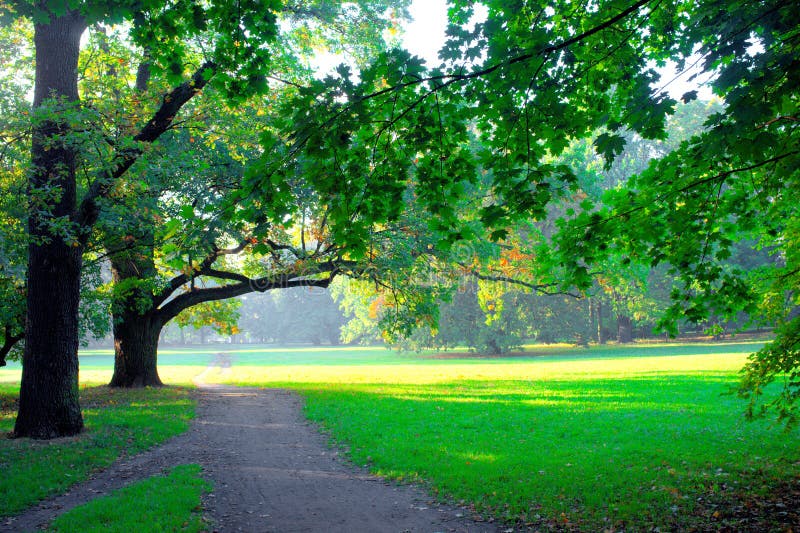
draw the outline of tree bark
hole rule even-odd
[[[618,343],[630,343],[633,341],[632,328],[632,322],[630,317],[626,315],[618,315],[617,320],[618,332],[617,339]]]
[[[158,341],[163,325],[159,318],[151,313],[142,315],[133,310],[115,317],[114,332],[114,344],[115,352],[114,371],[109,387],[138,388],[150,386],[159,387],[163,385],[158,374],[157,365],[157,355]]]
[[[27,192],[31,204],[28,226],[30,237],[27,282],[27,314],[19,406],[14,432],[15,436],[46,439],[77,434],[82,430],[83,424],[78,395],[78,347],[79,343],[78,310],[83,247],[79,244],[77,235],[60,235],[53,231],[54,224],[70,219],[76,204],[76,154],[68,139],[69,127],[62,118],[63,112],[76,106],[78,101],[77,72],[80,38],[85,28],[84,19],[72,11],[45,23],[36,23],[34,39],[36,59],[34,110],[45,113],[34,122],[31,153],[32,163]]]
[[[150,386],[162,386],[157,369],[157,351],[159,338],[164,322],[152,303],[153,298],[152,291],[147,288],[147,282],[155,277],[156,273],[154,258],[154,223],[149,218],[145,218],[140,227],[142,234],[136,241],[132,235],[126,238],[130,245],[129,249],[111,256],[111,269],[114,286],[124,286],[125,282],[133,284],[112,306],[115,358],[113,376],[108,386],[112,387],[136,388]],[[145,286],[136,286],[140,282],[145,282]]]

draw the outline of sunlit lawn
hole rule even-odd
[[[439,359],[426,355],[403,355],[381,349],[273,349],[221,346],[200,350],[162,350],[160,372],[164,381],[188,383],[199,374],[207,381],[243,385],[292,387],[306,396],[308,417],[321,422],[338,442],[347,447],[354,461],[392,478],[421,481],[442,497],[473,504],[478,512],[514,522],[574,526],[587,530],[610,527],[679,529],[724,518],[725,503],[768,494],[780,481],[800,477],[800,433],[786,433],[768,421],[745,422],[743,402],[729,392],[748,354],[759,347],[755,343],[672,345],[594,348],[589,350],[554,347],[539,349],[533,356],[502,359]],[[110,376],[111,357],[106,354],[85,355],[81,362],[82,380],[106,381]],[[206,367],[223,349],[232,357],[232,368]],[[0,370],[0,380],[13,380],[16,370]]]

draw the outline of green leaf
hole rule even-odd
[[[617,155],[621,154],[624,150],[627,142],[623,136],[615,134],[601,133],[594,142],[597,153],[603,156],[605,160],[605,168],[609,170]]]

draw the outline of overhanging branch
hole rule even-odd
[[[12,327],[9,325],[5,325],[4,342],[2,346],[0,346],[0,367],[6,366],[6,358],[15,345],[24,338],[24,332],[20,332],[19,334],[12,334]]]
[[[133,165],[143,152],[138,143],[151,144],[170,128],[178,112],[189,100],[203,89],[210,79],[206,72],[216,72],[216,64],[210,61],[203,63],[189,80],[176,87],[163,98],[161,105],[154,115],[134,138],[132,147],[121,149],[116,153],[109,169],[99,172],[89,187],[72,219],[81,230],[81,241],[84,246],[88,241],[91,228],[97,220],[99,213],[98,199],[106,196],[113,185]]]
[[[194,277],[206,274],[211,268],[218,258],[225,255],[237,255],[246,249],[252,242],[248,239],[243,239],[237,246],[227,249],[220,249],[213,243],[212,249],[199,265],[193,270],[191,274],[183,273],[171,279],[165,288],[153,296],[153,307],[158,307],[170,297],[175,291]]]
[[[223,271],[215,269],[208,269],[202,275],[219,279],[223,279],[245,283],[249,283],[251,280],[247,276],[240,274],[232,272]]]
[[[416,86],[428,82],[443,82],[442,86],[436,87],[439,89],[452,83],[483,77],[500,69],[541,56],[545,56],[564,49],[612,26],[652,1],[653,0],[639,0],[614,16],[580,34],[560,42],[540,49],[536,51],[522,54],[477,71],[466,74],[444,74],[435,76],[421,77],[363,96],[359,101],[369,100],[410,86]]]
[[[470,270],[468,274],[480,280],[501,283],[506,283],[527,288],[544,295],[560,295],[569,296],[577,299],[581,298],[581,295],[566,291],[556,291],[548,290],[560,285],[556,283],[544,284],[537,284],[503,275],[483,274],[474,270]]]
[[[441,74],[433,76],[416,76],[412,79],[365,95],[344,106],[321,124],[323,128],[329,126],[339,117],[353,107],[367,101],[411,87],[416,87],[428,83],[434,83],[433,88],[423,94],[413,103],[411,107],[416,107],[428,97],[437,93],[450,85],[484,77],[497,71],[539,57],[546,57],[553,53],[567,48],[613,26],[653,1],[654,0],[638,0],[627,8],[597,25],[577,35],[554,44],[513,57],[482,69],[464,74],[460,73]],[[281,161],[277,162],[278,166],[298,153],[312,136],[298,137],[290,151]]]
[[[745,166],[732,169],[716,174],[695,180],[680,188],[668,191],[656,196],[652,201],[640,204],[618,213],[578,226],[579,229],[583,229],[602,225],[616,219],[628,217],[653,205],[658,202],[662,202],[672,197],[676,197],[681,194],[706,184],[717,182],[721,183],[729,177],[738,173],[747,172],[751,171],[786,158],[800,154],[800,150],[796,150],[781,154],[771,158]]]
[[[336,276],[336,272],[331,272],[328,277],[321,279],[298,278],[287,275],[283,275],[253,279],[223,286],[192,290],[184,293],[171,300],[158,311],[159,318],[165,323],[176,317],[183,310],[201,303],[231,298],[253,292],[265,292],[269,290],[299,287],[314,287],[327,288]]]

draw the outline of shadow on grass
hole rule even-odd
[[[86,430],[79,436],[48,441],[35,441],[27,439],[0,439],[0,468],[4,472],[0,479],[0,516],[13,515],[49,496],[65,492],[71,486],[86,479],[91,472],[105,468],[122,455],[138,453],[188,429],[189,420],[194,416],[195,403],[190,397],[188,389],[172,387],[153,389],[121,390],[103,386],[81,389],[81,400]],[[4,385],[0,390],[0,431],[7,435],[13,427],[18,387]]]

